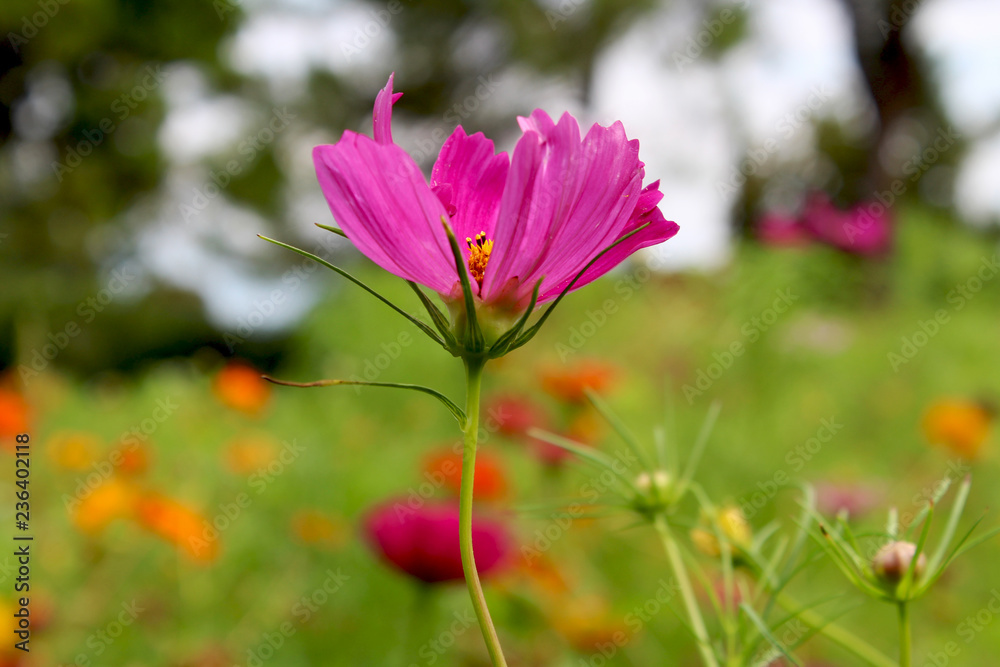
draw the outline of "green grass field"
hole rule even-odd
[[[425,456],[460,436],[454,418],[428,397],[383,389],[275,387],[265,412],[255,418],[225,407],[213,395],[211,382],[223,359],[210,351],[196,358],[157,363],[137,378],[110,375],[82,385],[48,370],[29,384],[27,394],[33,406],[33,613],[48,617],[31,644],[37,665],[159,666],[260,665],[488,665],[477,627],[468,624],[469,601],[460,584],[429,592],[377,561],[359,535],[358,519],[368,507],[390,496],[420,493]],[[757,531],[774,518],[793,531],[799,492],[784,479],[865,483],[883,494],[879,507],[856,523],[860,532],[880,532],[889,506],[915,513],[938,481],[971,467],[974,482],[963,527],[987,511],[984,528],[1000,525],[996,436],[973,463],[927,444],[919,425],[926,407],[941,397],[1000,397],[1000,297],[996,242],[914,209],[901,211],[897,249],[884,262],[865,262],[822,247],[783,251],[752,245],[739,248],[727,269],[711,274],[658,275],[630,266],[568,297],[532,343],[488,368],[486,396],[514,392],[530,395],[553,412],[560,408],[539,388],[538,371],[596,358],[616,365],[620,377],[605,400],[648,445],[671,411],[670,439],[683,460],[714,400],[722,408],[697,478],[714,498],[754,507],[751,523]],[[564,525],[530,505],[580,497],[593,487],[594,470],[578,465],[547,472],[522,444],[492,434],[481,447],[503,459],[512,488],[507,502],[491,511],[508,514],[520,544],[540,547],[570,585],[558,603],[513,571],[494,580],[487,592],[511,665],[698,665],[694,642],[671,609],[652,603],[669,572],[653,530],[626,513]],[[429,384],[462,401],[462,366],[379,302],[327,271],[312,274],[331,294],[297,331],[291,358],[275,375],[294,381],[377,373],[379,380]],[[90,536],[79,530],[67,506],[134,426],[147,438],[153,462],[130,483],[177,499],[220,526],[218,558],[201,564],[125,518]],[[990,541],[959,561],[915,609],[915,665],[989,665],[1000,650],[1000,542]],[[896,656],[895,609],[862,597],[827,560],[818,562],[793,581],[792,589],[803,602],[843,594],[822,610],[853,609],[839,620],[890,656]],[[47,448],[53,435],[67,431],[94,434],[103,444],[96,462],[81,471],[59,468]],[[575,650],[564,628],[592,611],[608,629],[621,628],[628,641],[608,653]],[[273,439],[276,456],[269,471],[234,472],[225,460],[229,442],[251,436]],[[323,543],[306,544],[292,530],[296,514],[313,509],[331,518],[334,534]],[[404,283],[367,265],[353,269],[415,313],[419,305]],[[819,636],[798,651],[812,664],[853,665],[857,660]],[[683,533],[697,521],[698,507],[689,498],[677,517]],[[623,446],[608,429],[599,446],[611,454]],[[7,588],[15,574],[0,557]],[[13,480],[11,456],[3,473]]]

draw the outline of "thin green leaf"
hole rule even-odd
[[[635,234],[646,228],[651,223],[647,223],[620,237],[613,243],[599,253],[589,262],[585,265],[563,290],[542,315],[539,320],[520,337],[513,344],[510,349],[513,350],[523,345],[536,335],[538,331],[561,301],[591,266],[605,254]]]
[[[950,477],[946,477],[939,483],[938,487],[930,500],[933,505],[939,505],[944,496],[950,488],[952,481]],[[908,526],[905,527],[904,534],[910,530],[913,526],[920,525],[926,516],[931,506],[926,504],[914,517]]]
[[[344,238],[348,238],[346,234],[342,229],[335,227],[326,225],[319,223],[314,223],[317,227],[334,233]]]
[[[681,479],[686,482],[692,479],[696,471],[710,435],[721,410],[721,402],[713,400],[691,452],[688,461]]]
[[[911,596],[917,563],[924,549],[934,514],[934,510],[933,503],[931,503],[918,540],[914,554],[906,571],[897,588],[900,597],[908,600]]]
[[[765,623],[749,605],[744,603],[739,606],[744,613],[757,628],[760,633],[767,641],[784,655],[786,659],[797,665],[803,664],[786,650],[784,646],[772,633]]]
[[[971,476],[967,475],[960,486],[950,512],[949,517],[937,548],[928,563],[927,572],[934,573],[943,561],[945,554],[949,548],[957,530],[958,524],[965,507],[971,489]]]
[[[892,540],[898,540],[900,531],[898,511],[896,507],[891,507],[888,512],[886,531],[887,536]]]
[[[533,311],[536,306],[541,284],[544,276],[535,283],[529,303],[525,312],[516,324],[516,325],[502,335],[490,348],[490,356],[496,358],[505,354],[509,351],[513,343],[520,334]]]
[[[597,467],[611,471],[621,483],[638,495],[639,491],[631,479],[619,473],[616,469],[614,460],[602,452],[591,447],[581,444],[559,435],[535,428],[531,428],[527,433],[529,436],[570,452]]]
[[[466,424],[466,416],[463,410],[443,394],[431,388],[420,385],[398,383],[327,379],[304,383],[279,380],[263,374],[263,379],[279,385],[304,388],[346,385],[354,385],[393,388],[411,390],[427,394],[439,400],[455,417],[463,429]]]
[[[589,401],[598,412],[639,459],[650,473],[654,470],[653,462],[646,451],[639,443],[636,437],[603,399],[598,394],[588,387],[584,391]]]
[[[311,259],[332,270],[354,283],[374,296],[404,317],[437,343],[447,349],[445,342],[427,325],[403,310],[373,289],[346,271],[309,252],[259,234],[261,239],[292,251]]]

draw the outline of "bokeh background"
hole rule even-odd
[[[533,423],[614,453],[613,434],[577,399],[583,385],[598,391],[647,442],[661,425],[684,456],[714,400],[723,405],[699,477],[710,492],[743,507],[757,531],[774,518],[789,527],[797,494],[778,473],[817,484],[829,512],[849,503],[862,531],[880,531],[887,507],[916,508],[940,480],[975,474],[968,520],[996,505],[997,463],[992,407],[1000,391],[997,224],[1000,214],[1000,7],[988,0],[743,0],[739,2],[572,0],[328,2],[304,0],[7,0],[0,7],[0,418],[5,478],[13,489],[13,435],[31,434],[34,636],[30,661],[3,646],[0,653],[10,665],[482,665],[486,661],[462,585],[424,587],[383,562],[365,538],[365,514],[386,499],[447,503],[455,421],[422,397],[346,389],[273,389],[259,380],[260,371],[298,380],[345,377],[428,383],[460,398],[462,370],[381,305],[334,275],[255,237],[276,236],[348,267],[416,312],[412,293],[314,223],[333,223],[311,168],[311,149],[348,129],[369,132],[373,96],[396,71],[395,139],[427,169],[455,125],[484,132],[508,150],[519,135],[514,117],[538,108],[604,124],[621,119],[666,196],[660,207],[681,234],[567,300],[534,342],[496,365],[486,388],[489,405],[517,416],[484,444],[494,489],[481,502],[483,514],[506,524],[513,541],[488,591],[513,665],[696,665],[694,645],[666,605],[636,622],[636,611],[655,599],[667,571],[656,541],[626,515],[562,522],[536,507],[593,491],[593,474],[522,434]],[[961,649],[953,664],[989,665],[1000,648],[998,545],[990,542],[955,567],[917,613],[916,657],[929,661],[951,641]],[[892,655],[893,609],[867,601],[842,620]],[[800,586],[811,598],[848,589],[835,570],[819,563]],[[815,638],[801,652],[816,664],[855,664],[831,644]],[[0,601],[13,606],[14,559],[0,556]],[[13,534],[13,490],[0,511]],[[625,632],[626,645],[601,652],[614,632]]]

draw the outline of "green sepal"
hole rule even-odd
[[[316,227],[332,232],[344,238],[348,238],[346,234],[342,229],[335,227],[318,223],[314,223]]]
[[[536,335],[545,321],[551,314],[555,308],[591,266],[605,254],[630,237],[646,228],[651,223],[647,223],[620,237],[613,243],[599,253],[580,270],[545,311],[536,323],[511,344],[509,351],[519,348]]]
[[[502,335],[490,346],[489,355],[492,358],[497,358],[503,356],[512,349],[512,345],[520,334],[536,306],[541,284],[544,279],[544,276],[537,281],[532,292],[531,298],[526,311],[513,327]]]
[[[458,356],[458,343],[451,329],[451,324],[439,308],[432,302],[418,285],[412,281],[406,280],[407,284],[411,287],[421,301],[439,332],[444,340],[446,347],[453,355]]]
[[[456,404],[443,394],[431,388],[420,385],[398,383],[327,379],[303,383],[299,383],[280,380],[264,375],[264,379],[275,384],[303,388],[345,385],[355,385],[405,389],[425,393],[439,400],[452,414],[458,421],[461,428],[465,428],[467,419],[464,411]]]
[[[446,218],[442,216],[441,221],[446,233],[456,264],[456,270],[459,276],[463,293],[466,316],[466,334],[463,344],[464,350],[476,356],[483,353],[486,347],[484,337],[477,318],[474,298],[468,273],[457,239],[451,227]]]

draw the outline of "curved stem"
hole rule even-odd
[[[472,539],[472,516],[475,463],[479,425],[480,394],[482,375],[485,362],[477,360],[466,360],[467,392],[466,416],[460,496],[460,540],[461,558],[466,581],[475,613],[494,667],[507,667],[497,634],[488,609],[474,559]]]
[[[801,605],[786,593],[776,593],[776,601],[789,612],[796,612],[797,617],[806,625],[812,627],[832,641],[868,663],[876,667],[897,667],[896,663],[874,647],[845,628],[835,623],[828,623],[822,615],[812,610],[803,610]]]
[[[715,654],[712,650],[706,627],[696,600],[679,548],[667,523],[663,516],[658,514],[654,522],[656,528],[659,533],[679,588],[704,664],[708,667],[719,667]]]
[[[912,633],[910,619],[909,609],[907,601],[900,601],[898,605],[899,613],[900,653],[900,658],[899,663],[900,667],[911,667],[911,661]]]

